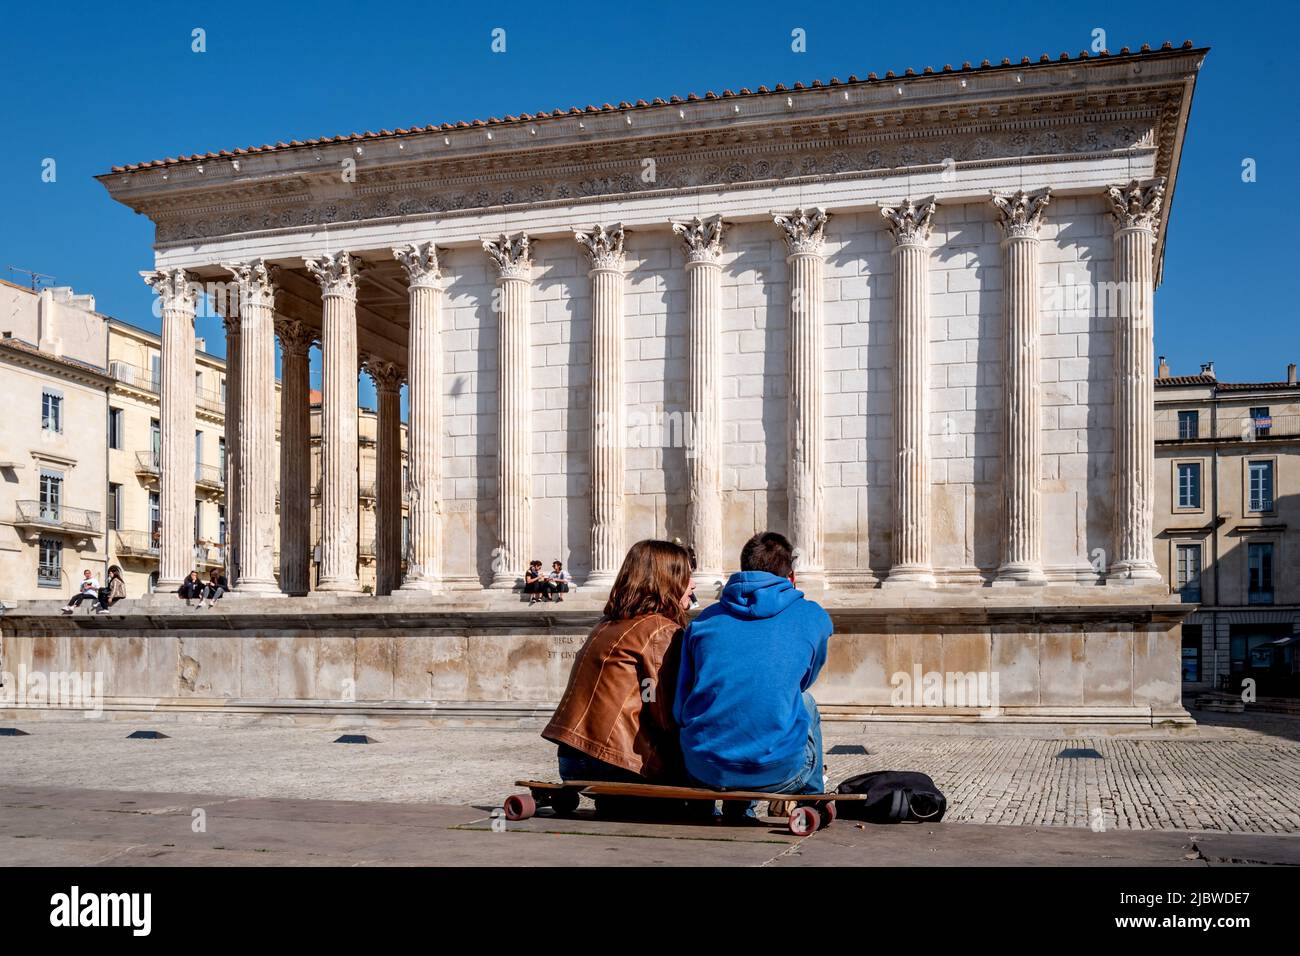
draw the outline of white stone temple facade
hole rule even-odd
[[[206,632],[166,607],[136,625],[140,642],[111,641],[120,705],[256,713],[526,720],[549,713],[627,547],[644,536],[680,538],[697,549],[702,599],[737,564],[740,545],[758,529],[785,531],[797,545],[799,582],[827,606],[836,632],[816,695],[825,720],[1021,720],[1163,725],[1189,722],[1179,694],[1180,623],[1190,608],[1171,597],[1154,555],[1153,294],[1161,274],[1197,71],[1207,51],[1190,46],[953,67],[516,115],[188,156],[117,168],[99,178],[113,197],[157,223],[153,265],[144,275],[163,301],[163,457],[178,474],[190,475],[195,293],[227,294],[236,483],[231,515],[246,587]],[[277,336],[286,356],[322,348],[320,566],[305,598],[300,570],[272,567],[274,469],[261,439],[275,424],[269,396]],[[380,597],[358,596],[356,385],[364,369],[379,389],[376,498]],[[304,552],[291,500],[307,385],[288,362],[281,390],[281,555]],[[58,640],[30,640],[25,619],[0,618],[11,658],[54,666],[76,657],[102,624],[43,620]],[[531,559],[565,561],[581,586],[561,609],[532,610],[511,592]],[[183,574],[194,501],[164,475],[161,576]],[[898,679],[932,674],[1000,687],[994,699],[897,699]],[[400,526],[399,382],[407,385],[409,517],[404,574],[393,529]]]
[[[355,417],[357,372],[420,385],[410,393],[412,516],[407,588],[512,586],[530,558],[565,560],[579,579],[607,585],[629,543],[653,535],[693,542],[708,573],[733,569],[740,544],[757,529],[783,529],[796,540],[805,581],[842,589],[891,584],[1087,583],[1157,577],[1151,534],[1152,293],[1158,280],[1192,87],[1204,51],[1186,48],[941,71],[547,113],[277,145],[121,167],[99,178],[114,197],[158,223],[154,266],[146,277],[163,299],[164,345],[182,414],[162,428],[189,434],[193,285],[234,280],[244,299],[237,322],[242,372],[236,402],[242,494],[232,518],[246,556],[244,587],[275,590],[270,551],[274,473],[260,454],[273,423],[271,380],[276,336],[320,342],[324,354],[324,590],[355,591]],[[164,522],[189,529],[192,495],[164,488]],[[286,375],[285,409],[306,406]],[[163,543],[163,578],[181,573]]]

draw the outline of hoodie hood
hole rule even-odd
[[[788,579],[763,571],[750,571],[733,574],[722,591],[719,603],[734,616],[750,619],[762,619],[774,617],[805,595]]]

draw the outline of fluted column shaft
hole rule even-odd
[[[225,563],[228,583],[233,587],[238,581],[239,532],[238,527],[240,510],[239,447],[241,340],[239,317],[237,313],[225,319],[226,337],[226,394],[224,432],[225,444],[225,496],[226,518]]]
[[[277,465],[274,416],[275,383],[274,291],[272,269],[259,260],[253,263],[227,265],[238,285],[240,310],[239,421],[239,490],[240,591],[267,594],[280,592],[275,577],[274,554],[276,523],[274,494]]]
[[[194,567],[195,475],[195,332],[196,293],[186,272],[177,269],[141,274],[161,299],[162,318],[160,415],[161,419],[160,502],[161,529],[158,591],[174,591]]]
[[[432,243],[393,250],[395,257],[404,263],[410,282],[409,290],[408,473],[409,501],[407,573],[401,587],[405,590],[434,590],[441,585],[441,451],[442,405],[440,334],[443,293],[436,251]]]
[[[723,551],[723,517],[721,479],[721,261],[723,222],[720,215],[673,223],[673,230],[681,237],[685,245],[688,288],[688,351],[687,426],[682,433],[690,438],[685,451],[689,480],[687,527],[688,542],[696,550],[696,581],[704,585],[721,580],[728,561]]]
[[[1038,280],[1040,245],[1039,232],[1043,211],[1051,198],[1048,189],[1029,194],[1022,190],[1012,196],[993,196],[1004,235],[1002,246],[1004,261],[1004,371],[1006,394],[1003,466],[1003,553],[995,584],[1040,584],[1045,582],[1041,561],[1040,424],[1041,416],[1039,296]]]
[[[358,347],[356,331],[356,261],[344,251],[332,257],[307,262],[308,268],[316,275],[322,286],[323,317],[322,322],[323,383],[322,394],[321,460],[322,464],[321,561],[318,591],[359,592],[358,565],[358,468],[357,417]]]
[[[592,490],[591,571],[587,582],[600,585],[611,583],[621,564],[624,550],[623,532],[625,455],[623,437],[623,386],[622,363],[623,290],[624,278],[621,270],[602,268],[591,271],[593,306],[591,396],[592,418]]]
[[[895,372],[893,421],[894,441],[894,516],[892,542],[893,562],[885,584],[933,585],[931,542],[930,475],[928,439],[928,349],[929,237],[934,207],[932,198],[918,207],[908,199],[901,207],[881,209],[893,231]]]
[[[400,402],[401,370],[390,362],[367,361],[367,368],[375,383],[378,405],[376,463],[376,595],[389,595],[401,585],[401,522],[402,516]]]
[[[310,480],[311,476],[309,348],[315,337],[307,327],[298,322],[282,322],[278,328],[282,347],[280,453],[280,582],[283,593],[303,596],[310,590],[310,533],[311,521]]]
[[[790,311],[790,376],[788,436],[789,469],[788,480],[790,536],[799,556],[796,568],[806,576],[823,571],[823,516],[824,510],[823,423],[823,257],[820,251],[794,252],[788,258],[792,295]]]
[[[1114,555],[1108,571],[1108,580],[1159,580],[1160,574],[1154,559],[1153,527],[1154,471],[1153,418],[1154,414],[1153,351],[1154,247],[1164,189],[1163,178],[1142,183],[1134,181],[1126,187],[1112,187],[1107,191],[1114,219],[1114,279],[1119,288],[1119,314],[1115,319],[1115,426],[1115,486]]]
[[[497,545],[492,556],[491,588],[512,588],[521,577],[532,554],[531,462],[530,387],[529,322],[531,294],[531,259],[526,235],[509,238],[503,235],[497,242],[484,242],[485,251],[496,260],[499,270],[496,304],[498,311],[498,510]]]

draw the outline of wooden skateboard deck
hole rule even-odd
[[[779,794],[755,791],[719,791],[703,788],[646,784],[572,780],[563,782],[528,780],[517,780],[516,786],[528,788],[529,793],[512,795],[504,801],[503,809],[508,820],[517,821],[531,818],[539,807],[550,807],[557,815],[566,816],[577,810],[581,796],[614,796],[687,801],[764,801],[796,804],[787,821],[790,832],[796,835],[805,835],[830,824],[835,818],[835,801],[862,801],[866,795],[829,793],[803,794]]]

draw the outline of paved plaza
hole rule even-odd
[[[564,834],[566,839],[521,844],[504,857],[490,818],[518,777],[553,777],[553,749],[531,729],[294,726],[290,724],[144,720],[5,719],[0,726],[22,726],[28,737],[0,737],[5,776],[0,788],[0,843],[13,863],[155,863],[154,852],[174,862],[352,863],[512,862],[577,863],[598,844],[604,860],[665,863],[924,862],[1196,863],[1231,862],[1300,863],[1300,718],[1263,715],[1198,715],[1202,722],[1192,731],[1080,737],[1042,731],[979,735],[893,726],[827,738],[828,762],[832,782],[871,768],[914,769],[930,773],[949,798],[949,813],[940,826],[863,827],[847,822],[800,842],[772,827],[743,830],[622,823],[580,817],[563,822],[541,817],[508,828],[520,834]],[[350,746],[331,742],[344,731],[368,733],[377,743]],[[127,734],[142,727],[162,730],[167,740],[129,740]],[[206,833],[193,834],[189,824],[196,808],[210,821]],[[1061,750],[1092,748],[1100,758],[1061,758]],[[653,837],[655,851],[629,849],[633,837]]]

